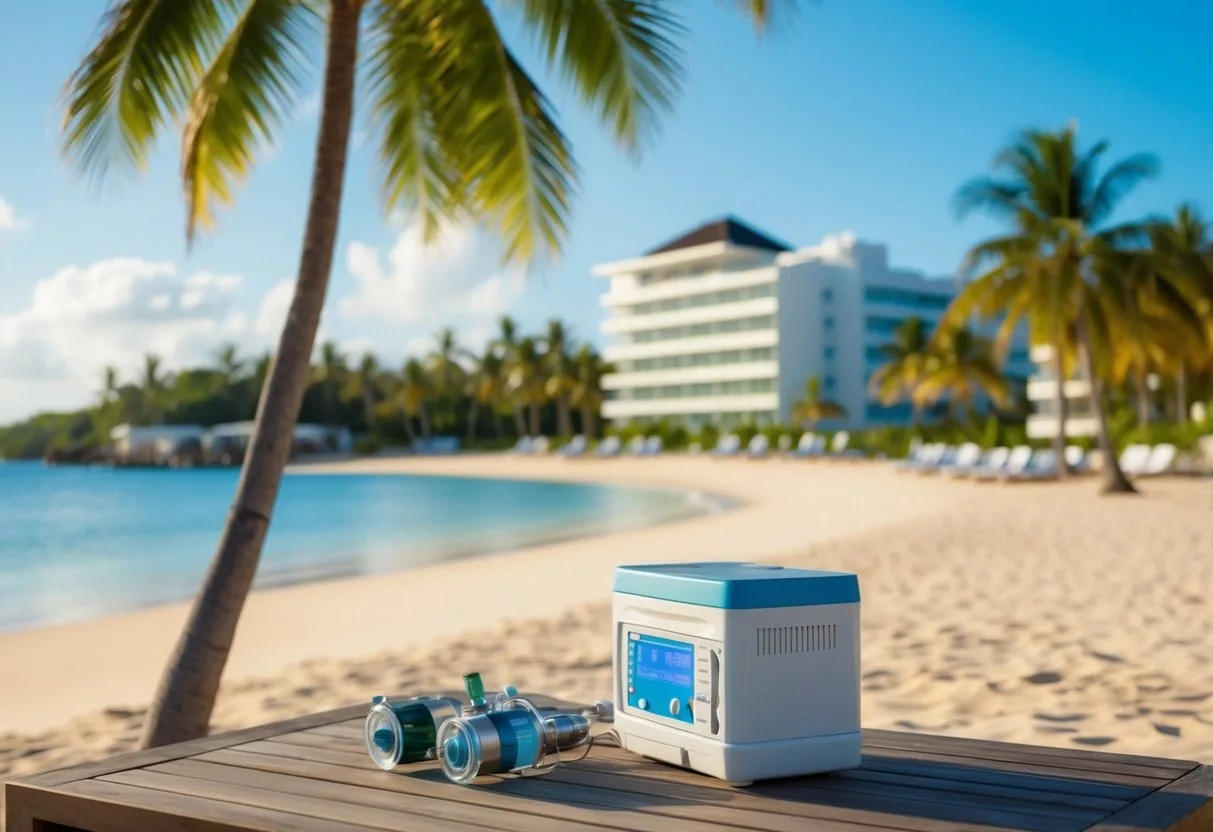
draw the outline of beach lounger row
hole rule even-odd
[[[791,458],[858,458],[863,456],[862,452],[848,448],[849,434],[843,431],[835,434],[831,442],[827,445],[825,438],[812,433],[803,434],[795,448],[791,447],[791,437],[786,434],[778,438],[776,450],[779,455]],[[743,456],[750,459],[764,459],[771,453],[770,438],[764,434],[756,434],[743,449],[740,437],[736,434],[728,434],[720,438],[716,446],[710,453],[713,457],[724,457]]]
[[[1145,444],[1133,444],[1126,447],[1122,452],[1119,460],[1121,469],[1127,476],[1159,476],[1171,472],[1175,467],[1178,454],[1176,446],[1170,443],[1162,443],[1152,446]]]
[[[895,464],[897,470],[925,474],[938,474],[951,478],[970,478],[977,481],[999,480],[1004,481],[1036,480],[1054,478],[1058,472],[1054,452],[1049,449],[1035,450],[1025,444],[1013,448],[999,447],[984,451],[976,443],[965,443],[959,446],[952,446],[945,443],[927,443],[913,446],[908,457]],[[1088,456],[1082,448],[1071,445],[1065,449],[1065,460],[1072,470],[1081,472],[1088,469]]]

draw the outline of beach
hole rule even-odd
[[[1141,497],[1100,497],[1091,478],[1065,483],[981,484],[896,473],[886,464],[867,462],[718,459],[669,454],[656,458],[562,460],[495,455],[357,460],[304,469],[329,472],[416,473],[515,479],[569,480],[676,488],[736,501],[729,509],[643,528],[546,544],[503,555],[459,560],[407,571],[261,590],[246,605],[212,728],[226,730],[368,700],[375,694],[405,695],[458,687],[462,673],[480,670],[490,688],[511,682],[522,689],[587,702],[610,696],[609,606],[612,570],[616,564],[700,560],[761,561],[858,572],[862,595],[862,706],[864,726],[1213,761],[1213,482],[1169,477],[1141,482]],[[129,750],[137,743],[142,713],[188,609],[177,603],[93,621],[0,635],[0,780]]]

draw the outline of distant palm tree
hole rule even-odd
[[[918,406],[931,405],[946,399],[952,404],[954,416],[959,420],[971,420],[973,403],[982,394],[1000,406],[1009,403],[1010,391],[1008,383],[999,366],[993,343],[988,339],[977,335],[965,327],[946,326],[939,329],[933,338],[930,352],[913,395]]]
[[[582,431],[589,439],[597,436],[597,418],[602,408],[605,397],[602,382],[604,376],[614,371],[613,366],[606,362],[602,358],[591,346],[583,344],[574,356],[575,382],[571,391],[571,403],[581,410]]]
[[[336,343],[332,341],[326,341],[322,346],[319,364],[313,369],[313,376],[320,385],[324,400],[325,420],[330,425],[337,424],[340,420],[340,393],[347,381],[349,372],[345,357]]]
[[[422,438],[430,438],[430,426],[425,402],[435,394],[436,387],[421,361],[411,358],[405,363],[398,392],[398,399],[405,416],[405,425],[410,438],[415,438],[411,422],[413,416],[419,420]]]
[[[538,436],[540,432],[540,407],[547,402],[546,389],[546,380],[542,357],[537,340],[527,335],[519,340],[513,354],[507,361],[507,388],[529,412],[529,435]]]
[[[812,376],[806,380],[804,396],[792,405],[790,415],[793,422],[798,425],[803,425],[811,428],[820,422],[846,418],[847,414],[845,409],[839,404],[823,396],[820,376]]]
[[[520,335],[516,321],[507,315],[501,317],[498,322],[499,331],[494,343],[503,360],[503,365],[508,372],[518,348]],[[515,426],[516,434],[521,437],[527,434],[522,406],[517,395],[507,387],[506,393],[509,397]]]
[[[117,400],[120,385],[119,380],[119,373],[116,367],[112,365],[107,365],[103,371],[103,375],[102,388],[100,398],[101,407],[106,407]]]
[[[468,420],[468,443],[475,440],[478,410],[482,405],[491,408],[503,397],[505,388],[504,359],[490,344],[475,361],[467,378],[467,387],[466,392],[470,400]],[[493,416],[493,423],[496,434],[500,437],[502,430],[495,410]]]
[[[155,424],[162,416],[166,405],[169,385],[166,375],[162,373],[162,358],[152,353],[144,355],[144,363],[139,387],[140,391],[140,411],[142,420],[146,423]]]
[[[369,432],[373,426],[375,403],[381,392],[382,382],[382,371],[375,356],[368,352],[363,355],[356,369],[349,374],[344,392],[345,397],[360,399],[363,407],[365,424]]]
[[[886,406],[909,400],[912,404],[911,430],[917,425],[919,414],[919,405],[914,402],[914,392],[922,378],[929,352],[930,336],[925,322],[920,317],[910,317],[903,321],[894,332],[892,341],[880,348],[887,360],[873,372],[868,384],[870,393]]]
[[[548,320],[546,332],[543,339],[544,349],[543,362],[546,378],[545,394],[556,402],[558,432],[561,437],[568,438],[572,432],[570,411],[571,407],[570,397],[575,381],[575,366],[569,353],[572,342],[570,335],[563,322],[557,319]]]
[[[463,386],[466,375],[466,371],[461,361],[470,357],[469,352],[459,344],[457,335],[452,327],[444,327],[435,336],[435,348],[428,360],[428,370],[438,393],[448,393],[459,389]]]
[[[1003,314],[999,345],[1008,344],[1015,327],[1026,318],[1033,343],[1053,344],[1057,355],[1056,373],[1063,383],[1067,373],[1063,361],[1073,345],[1091,389],[1091,400],[1096,419],[1104,492],[1136,492],[1120,468],[1109,425],[1101,369],[1106,371],[1113,350],[1109,338],[1117,323],[1109,318],[1118,304],[1106,302],[1121,291],[1117,285],[1121,257],[1132,247],[1147,241],[1148,223],[1108,224],[1116,205],[1138,184],[1156,173],[1158,165],[1152,155],[1135,155],[1116,162],[1101,174],[1098,167],[1109,146],[1103,141],[1080,153],[1077,146],[1077,128],[1073,125],[1056,132],[1026,131],[996,157],[995,168],[1007,175],[1002,179],[981,177],[964,184],[956,198],[961,216],[979,208],[1011,223],[1010,234],[978,244],[967,254],[963,274],[978,275],[963,287],[943,317],[946,325],[967,325],[975,312],[987,317]],[[1060,429],[1054,439],[1054,449],[1060,460],[1066,438]]]
[[[213,562],[149,711],[143,745],[151,746],[204,736],[241,610],[253,581],[309,378],[310,362],[331,273],[357,92],[379,147],[385,207],[407,209],[419,215],[426,242],[435,239],[444,224],[470,217],[502,232],[506,260],[529,261],[560,250],[578,171],[552,105],[501,33],[498,14],[507,12],[543,45],[546,62],[596,114],[620,145],[637,153],[674,97],[680,73],[682,28],[674,7],[648,2],[559,3],[555,2],[487,3],[477,0],[112,0],[96,42],[67,83],[63,148],[84,171],[99,175],[115,157],[144,168],[157,138],[180,124],[183,130],[182,178],[187,208],[186,237],[213,225],[216,206],[229,201],[320,73],[322,93],[315,158],[295,291],[261,400],[233,507]],[[733,0],[763,28],[774,14],[774,0]]]
[[[238,383],[245,369],[246,363],[240,356],[238,346],[232,343],[227,343],[219,347],[215,354],[216,372],[223,387],[230,388]]]

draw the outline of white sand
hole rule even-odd
[[[584,480],[683,487],[732,497],[746,504],[721,514],[398,573],[260,591],[246,608],[215,718],[215,729],[229,729],[369,699],[375,693],[401,694],[457,686],[461,673],[480,669],[490,686],[505,683],[582,701],[610,695],[609,599],[611,570],[616,563],[722,559],[769,560],[860,572],[863,598],[864,725],[1195,759],[1213,757],[1213,482],[1174,479],[1143,482],[1143,498],[1100,498],[1092,482],[983,485],[898,474],[872,463],[717,460],[687,457],[569,461],[485,455],[441,459],[360,461],[313,469]],[[0,636],[0,779],[130,749],[136,741],[142,711],[186,612],[182,604],[95,621]]]

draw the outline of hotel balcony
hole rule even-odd
[[[639,399],[609,400],[603,403],[602,416],[609,420],[624,420],[638,418],[655,418],[704,414],[727,413],[772,412],[778,410],[778,393],[756,393],[752,394],[735,394],[693,397],[676,397],[661,399]]]
[[[1050,401],[1056,399],[1056,380],[1036,374],[1029,379],[1026,386],[1026,396],[1029,401],[1038,402]],[[1090,383],[1085,379],[1069,379],[1064,386],[1064,393],[1067,399],[1082,399],[1090,396]]]
[[[1055,436],[1058,430],[1058,421],[1056,415],[1044,414],[1031,414],[1026,421],[1026,434],[1031,439],[1049,439]],[[1092,415],[1076,415],[1066,417],[1066,435],[1071,438],[1095,436],[1097,432],[1097,425],[1096,418]]]
[[[684,278],[667,280],[623,290],[616,289],[602,295],[599,300],[602,306],[608,308],[628,307],[637,304],[678,298],[682,298],[775,283],[775,272],[769,265],[741,271],[719,271],[690,276]]]
[[[778,330],[774,328],[682,338],[676,338],[638,343],[606,345],[601,352],[608,362],[642,359],[777,346],[779,339]]]
[[[747,300],[640,315],[622,315],[604,320],[601,329],[604,334],[613,335],[699,324],[743,319],[775,314],[777,310],[777,300],[774,296]]]
[[[602,387],[608,390],[620,390],[665,385],[720,382],[753,379],[774,379],[778,377],[778,362],[773,361],[704,365],[689,367],[618,373],[603,376]]]

